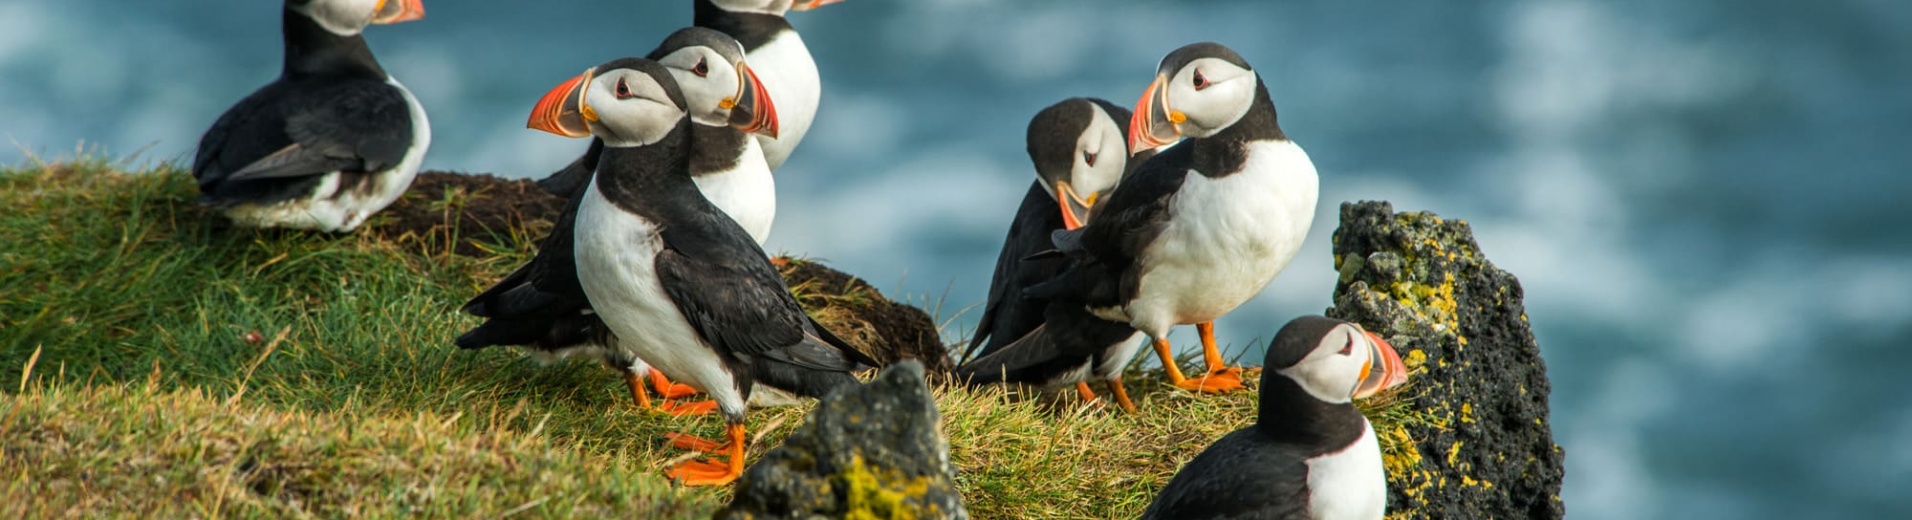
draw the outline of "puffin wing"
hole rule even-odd
[[[544,239],[536,256],[466,303],[461,310],[475,316],[487,318],[487,322],[457,338],[458,346],[469,349],[495,345],[537,344],[549,348],[560,348],[588,341],[602,341],[609,331],[593,313],[577,276],[572,244],[576,212],[581,199],[574,197],[563,210],[550,235]]]
[[[1217,441],[1182,468],[1161,491],[1142,516],[1142,520],[1211,520],[1234,519],[1309,520],[1307,489],[1308,470],[1305,459],[1264,438],[1261,433],[1251,427],[1233,432]]]
[[[1032,330],[1041,324],[1041,304],[1023,298],[1022,291],[1027,287],[1054,277],[1066,263],[1058,258],[1026,259],[1049,248],[1049,232],[1064,227],[1053,201],[1039,185],[1032,184],[1011,224],[998,258],[982,316],[968,347],[971,356],[986,356]]]
[[[688,231],[681,227],[666,227],[659,233],[665,246],[654,259],[658,281],[686,319],[705,341],[724,352],[762,357],[805,340],[808,319],[760,250],[738,227],[729,233],[701,234]]]
[[[286,84],[281,88],[268,87],[228,111],[203,138],[194,173],[203,185],[226,181],[299,177],[343,170],[369,172],[385,170],[401,162],[413,141],[413,123],[406,98],[395,86],[365,79],[316,84]]]
[[[1143,254],[1167,227],[1171,219],[1171,202],[1188,175],[1189,147],[1177,146],[1150,158],[1126,176],[1097,211],[1088,224],[1075,230],[1057,230],[1050,236],[1055,249],[1075,260],[1070,268],[1053,280],[1030,288],[1024,293],[1031,298],[1052,298],[1101,306],[1119,305],[1132,298],[1139,285]]]

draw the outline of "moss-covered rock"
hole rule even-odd
[[[823,399],[802,424],[778,446],[749,467],[738,482],[731,503],[714,517],[720,519],[798,519],[825,518],[917,520],[969,518],[956,485],[936,403],[924,381],[923,367],[918,362],[908,361],[887,368],[868,384],[841,390]]]
[[[1412,422],[1378,434],[1409,442],[1408,449],[1391,450],[1384,458],[1389,470],[1390,518],[1561,518],[1565,508],[1559,496],[1563,475],[1563,451],[1554,443],[1548,417],[1550,387],[1539,350],[1527,321],[1520,281],[1487,261],[1464,221],[1444,220],[1430,213],[1397,213],[1385,202],[1344,203],[1333,247],[1336,268],[1340,275],[1329,316],[1357,322],[1394,343],[1414,375],[1402,398],[1429,420]]]

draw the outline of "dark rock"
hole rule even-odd
[[[786,283],[807,311],[834,334],[885,366],[905,360],[918,360],[932,376],[939,380],[954,368],[937,326],[928,313],[918,308],[888,299],[872,286],[861,279],[808,260],[785,258],[781,271]]]
[[[1549,381],[1523,306],[1520,281],[1487,261],[1464,221],[1444,220],[1430,213],[1397,213],[1385,202],[1359,202],[1341,206],[1341,226],[1334,235],[1334,261],[1340,276],[1329,316],[1354,321],[1390,340],[1414,373],[1402,395],[1427,420],[1410,422],[1379,435],[1408,442],[1411,449],[1395,450],[1385,457],[1389,472],[1390,518],[1562,518],[1565,509],[1559,496],[1563,475],[1563,451],[1554,443],[1548,417]]]
[[[919,363],[905,362],[884,369],[873,381],[861,386],[845,388],[823,399],[798,428],[777,447],[748,468],[738,481],[731,503],[714,516],[719,519],[903,518],[926,519],[968,519],[948,459],[948,444],[940,430],[940,417]]]

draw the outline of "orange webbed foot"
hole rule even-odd
[[[1221,394],[1245,389],[1241,375],[1242,371],[1241,367],[1224,367],[1203,375],[1186,379],[1177,383],[1177,387],[1188,390],[1214,394]]]
[[[709,415],[716,410],[717,404],[713,399],[693,402],[666,402],[659,406],[659,410],[678,416]]]
[[[694,460],[681,463],[669,469],[665,473],[668,478],[687,486],[718,486],[727,485],[734,481],[740,476],[741,472],[734,461],[705,460]]]
[[[665,399],[677,399],[694,395],[699,391],[685,384],[672,382],[660,371],[652,369],[649,374],[650,382],[657,393]]]
[[[719,453],[729,448],[726,444],[679,432],[666,434],[666,438],[670,440],[673,447],[683,450],[707,453]]]

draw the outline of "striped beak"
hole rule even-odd
[[[1178,125],[1187,120],[1183,113],[1171,109],[1168,102],[1166,85],[1167,77],[1158,75],[1138,101],[1134,109],[1128,132],[1129,138],[1129,148],[1132,152],[1150,149],[1175,142],[1182,136]]]
[[[1403,384],[1407,379],[1406,367],[1397,352],[1388,342],[1371,332],[1362,331],[1369,338],[1370,363],[1362,368],[1361,377],[1353,395],[1357,399],[1369,397],[1387,389]]]
[[[739,88],[737,93],[721,102],[722,107],[731,110],[730,123],[743,132],[767,136],[774,139],[778,136],[779,126],[775,106],[763,84],[751,68],[745,62],[739,62],[734,66],[738,72]]]
[[[591,135],[589,123],[598,121],[595,113],[585,101],[585,87],[589,85],[595,71],[594,67],[554,88],[544,95],[534,108],[527,125],[530,128],[571,138],[585,137]]]
[[[421,0],[379,0],[374,9],[374,13],[370,23],[375,24],[390,24],[416,20],[423,18],[425,13]]]

